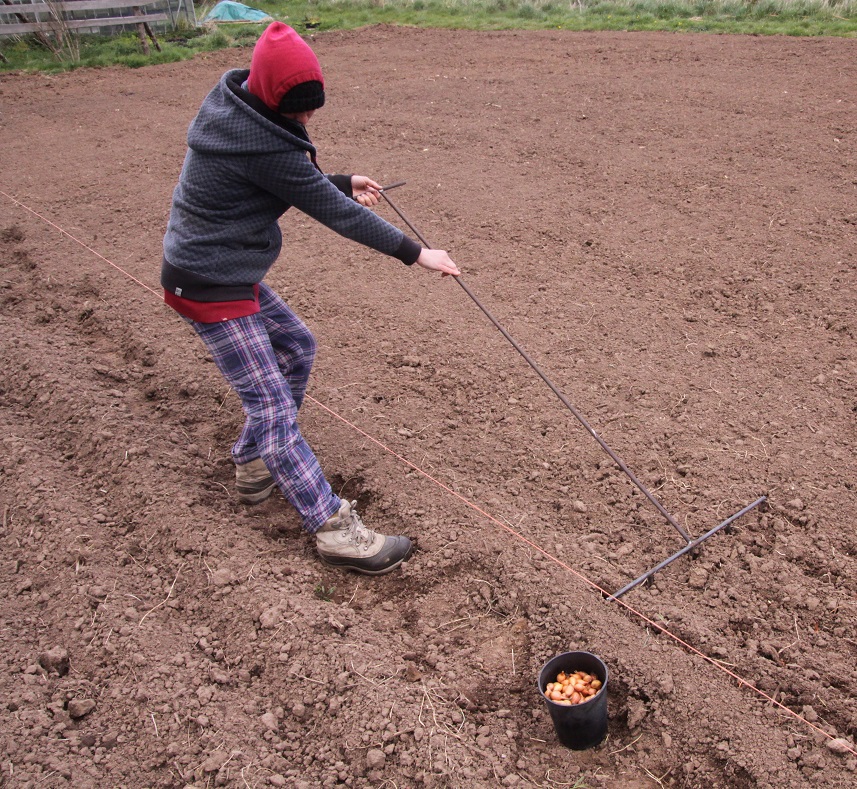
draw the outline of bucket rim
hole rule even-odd
[[[555,707],[567,707],[550,699],[545,693],[545,687],[548,682],[543,682],[547,668],[554,662],[565,658],[572,659],[576,657],[584,657],[594,659],[600,666],[603,670],[604,674],[602,681],[602,685],[596,693],[585,701],[575,706],[582,707],[599,698],[607,689],[609,673],[608,667],[601,657],[595,654],[584,650],[575,650],[566,652],[559,653],[545,663],[539,672],[537,680],[537,687],[540,694],[547,703]]]

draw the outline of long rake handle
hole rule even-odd
[[[458,284],[479,308],[581,424],[633,483],[689,544],[693,542],[689,534],[671,515],[648,489],[643,484],[622,460],[596,432],[581,413],[574,407],[566,397],[553,383],[528,354],[479,300],[466,284],[461,276],[454,277]],[[383,189],[381,195],[391,207],[425,246],[432,249],[432,246],[388,196]]]

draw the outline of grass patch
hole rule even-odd
[[[318,583],[314,589],[314,594],[317,599],[327,602],[332,602],[336,590],[336,586],[330,586],[326,587],[323,583]]]
[[[262,0],[248,3],[304,33],[342,29],[352,29],[381,23],[421,27],[484,30],[558,29],[576,31],[658,31],[768,35],[857,37],[857,0]],[[54,53],[34,36],[0,38],[0,71],[21,70],[59,71],[85,66],[123,65],[131,67],[184,60],[200,52],[253,45],[265,24],[205,25],[196,28],[182,27],[158,35],[162,49],[143,56],[136,32],[112,36],[76,35],[74,51]],[[201,20],[214,3],[197,6],[197,17]]]

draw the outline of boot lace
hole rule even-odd
[[[351,504],[350,516],[347,528],[347,533],[348,541],[357,546],[364,545],[369,545],[375,540],[375,532],[364,525],[362,521],[355,511],[356,501],[352,501]]]

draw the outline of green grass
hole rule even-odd
[[[314,596],[320,600],[327,602],[332,602],[336,590],[336,586],[325,587],[323,583],[318,583],[314,589]]]
[[[262,0],[247,3],[304,32],[350,29],[381,23],[426,27],[482,30],[527,29],[658,31],[768,35],[857,37],[857,0]],[[130,67],[181,60],[202,52],[253,44],[265,24],[232,24],[176,30],[158,35],[163,51],[143,55],[136,32],[113,37],[79,36],[79,57],[63,53],[59,57],[31,36],[0,39],[0,49],[7,62],[0,61],[0,70],[64,70],[82,66],[97,67],[120,64]],[[197,16],[201,20],[214,3],[197,6]]]

